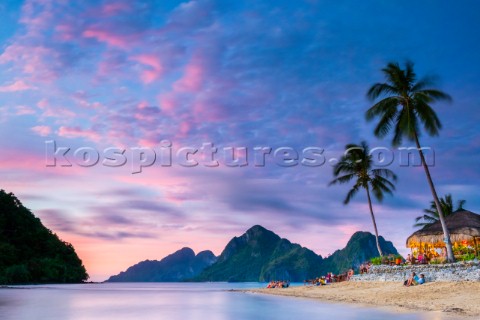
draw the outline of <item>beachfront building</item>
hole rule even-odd
[[[457,259],[461,259],[469,255],[479,257],[480,245],[480,215],[466,210],[462,209],[453,213],[445,218],[446,225],[450,233],[450,237],[452,242],[455,255]],[[406,244],[408,248],[411,248],[414,257],[424,257],[429,261],[440,261],[445,258],[446,252],[442,229],[440,220],[415,232],[407,238]]]

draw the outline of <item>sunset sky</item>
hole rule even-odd
[[[209,249],[218,255],[229,240],[257,223],[322,255],[343,247],[355,230],[373,231],[365,196],[362,192],[347,206],[342,205],[348,186],[327,187],[333,172],[328,160],[339,157],[345,144],[366,139],[372,147],[390,147],[390,139],[378,140],[372,134],[374,124],[365,122],[364,113],[370,104],[365,93],[374,82],[384,81],[380,71],[389,61],[413,60],[418,75],[438,75],[438,87],[453,96],[453,103],[434,105],[444,127],[439,137],[420,136],[422,144],[435,149],[435,164],[431,170],[440,195],[451,192],[455,200],[465,199],[468,210],[480,213],[480,93],[480,2],[476,1],[264,1],[200,0],[196,1],[64,0],[1,0],[0,5],[0,188],[15,194],[49,228],[73,244],[93,280],[102,280],[144,259],[160,259],[185,245],[197,251]],[[374,202],[379,232],[405,253],[405,238],[413,231],[412,224],[432,199],[422,168],[400,166],[397,158],[389,167],[399,175],[396,193],[381,204]],[[171,141],[174,152],[182,147],[200,148],[203,143],[213,143],[219,150],[220,166],[184,167],[174,162],[170,167],[157,163],[132,175],[131,149],[138,147],[160,150],[162,140]],[[280,167],[271,155],[265,157],[265,166],[253,166],[254,147],[290,147],[300,152],[307,147],[324,148],[325,165]],[[47,166],[46,142],[54,140],[57,146],[72,148],[68,156],[83,146],[100,152],[100,164],[84,168],[73,161],[72,167]],[[221,161],[224,147],[247,147],[249,165],[229,168]],[[127,163],[120,167],[102,166],[104,149],[126,148]]]

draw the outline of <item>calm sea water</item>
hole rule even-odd
[[[228,291],[232,289],[256,288],[264,285],[256,283],[107,283],[99,284],[20,286],[11,288],[0,289],[0,320],[30,320],[39,319],[58,320],[79,319],[110,320],[137,319],[141,320],[156,319],[208,320],[241,319],[331,319],[387,319],[391,320],[404,319],[417,319],[428,320],[428,316],[417,314],[395,314],[381,310],[338,304],[331,304],[310,300]]]

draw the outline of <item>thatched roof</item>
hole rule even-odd
[[[450,234],[451,242],[472,241],[474,237],[480,237],[480,215],[466,210],[459,210],[446,217],[445,221]],[[411,236],[407,238],[407,247],[415,247],[420,243],[427,243],[435,245],[443,245],[443,230],[439,221],[431,225],[426,226],[420,230],[414,232]]]

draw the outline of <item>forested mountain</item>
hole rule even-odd
[[[75,251],[72,245],[59,239],[57,235],[45,227],[38,218],[33,215],[13,194],[0,189],[0,284],[47,283],[75,283],[87,280],[88,276],[84,266]]]

